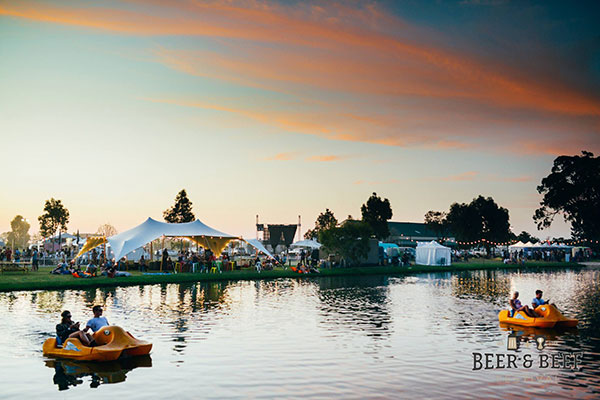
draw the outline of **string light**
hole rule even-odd
[[[513,240],[506,242],[496,242],[482,238],[477,240],[469,241],[459,241],[455,239],[451,238],[438,238],[443,242],[453,242],[459,245],[474,245],[482,243],[488,243],[495,246],[509,246],[518,242],[517,240]],[[577,240],[571,239],[560,241],[542,241],[539,243],[546,243],[550,245],[563,244],[582,244],[586,243],[595,244],[600,244],[600,240],[586,239],[581,239]],[[406,240],[415,243],[421,242],[424,240],[417,240],[406,237],[402,234],[401,235],[402,240]]]

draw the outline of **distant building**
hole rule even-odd
[[[390,235],[387,239],[386,242],[396,243],[402,247],[416,247],[418,241],[429,241],[441,239],[436,232],[435,232],[424,223],[404,222],[388,222],[388,226],[390,231]],[[443,238],[446,240],[445,245],[455,245],[455,239],[451,233],[448,237]]]

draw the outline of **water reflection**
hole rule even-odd
[[[499,323],[501,329],[509,335],[513,335],[519,338],[520,341],[526,343],[530,341],[534,341],[536,337],[544,337],[546,345],[549,345],[558,340],[567,340],[576,339],[569,336],[579,337],[579,332],[578,328],[550,329],[543,329],[541,328],[513,325],[505,323]]]
[[[15,361],[14,367],[0,365],[0,376],[15,376],[8,390],[3,387],[3,397],[24,398],[46,395],[75,386],[89,390],[89,386],[122,381],[128,376],[127,385],[118,386],[119,392],[132,397],[147,392],[148,381],[157,386],[155,397],[189,396],[190,390],[231,398],[260,397],[276,388],[278,397],[367,397],[378,392],[383,397],[472,397],[496,397],[508,384],[525,397],[594,397],[600,388],[600,336],[600,273],[592,270],[556,270],[551,272],[511,271],[467,271],[456,274],[421,274],[409,277],[368,276],[177,284],[83,290],[0,293],[0,349],[5,357]],[[48,362],[54,373],[43,367],[48,376],[38,380],[43,340],[52,335],[61,311],[67,307],[79,321],[88,321],[93,304],[101,304],[110,323],[126,328],[136,336],[154,343],[152,356],[155,367],[143,373],[128,374],[132,368],[125,366],[104,370],[68,361]],[[476,352],[507,352],[507,337],[511,333],[524,339],[520,351],[538,354],[533,338],[542,335],[548,340],[544,352],[584,352],[582,368],[576,371],[529,369],[472,372],[471,353]],[[498,311],[506,306],[511,290],[520,290],[524,304],[529,302],[536,289],[541,289],[568,315],[581,320],[579,330],[556,331],[498,325]],[[541,373],[548,379],[540,382],[536,379]],[[429,385],[431,377],[435,375],[436,385]],[[115,388],[107,387],[102,393],[109,393]],[[56,385],[49,384],[51,374]]]
[[[46,366],[55,370],[53,378],[53,383],[57,385],[59,391],[67,390],[71,387],[83,384],[85,380],[81,379],[89,376],[90,388],[96,388],[103,384],[112,384],[126,381],[126,375],[131,371],[139,367],[148,368],[152,367],[152,360],[150,356],[141,356],[116,361],[99,363],[85,362],[80,362],[68,360],[48,360],[44,362]]]
[[[389,306],[389,294],[388,277],[376,275],[372,276],[340,277],[324,278],[314,281],[318,286],[318,293],[320,313],[323,320],[322,324],[327,326],[331,332],[333,327],[344,331],[351,330],[364,332],[366,336],[377,340],[389,337],[390,333],[390,325],[392,321]]]
[[[496,304],[504,303],[510,295],[511,283],[509,277],[501,275],[496,271],[475,271],[466,273],[464,272],[451,276],[452,295],[460,299],[467,298],[482,300]]]

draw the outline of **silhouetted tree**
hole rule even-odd
[[[370,226],[375,236],[380,240],[387,238],[390,234],[387,221],[392,218],[393,213],[388,199],[383,200],[374,192],[367,201],[366,204],[361,205],[362,220]]]
[[[581,156],[560,156],[555,159],[551,172],[547,177],[543,178],[536,190],[544,196],[540,203],[541,207],[536,210],[533,218],[539,230],[550,227],[556,215],[561,214],[566,222],[570,223],[573,237],[581,239],[600,239],[600,157],[595,157],[591,152],[583,151]]]
[[[449,226],[453,233],[459,241],[476,241],[481,239],[485,239],[484,245],[489,256],[490,248],[489,241],[498,242],[505,242],[509,240],[510,234],[509,214],[508,210],[497,205],[491,197],[485,198],[480,195],[469,204],[463,203],[455,203],[451,205],[447,218]]]
[[[334,215],[332,211],[327,208],[324,212],[319,215],[316,220],[314,229],[310,229],[305,233],[304,237],[307,239],[318,239],[319,233],[323,230],[331,228],[337,226],[338,222]]]
[[[369,250],[369,240],[373,233],[370,225],[365,222],[359,221],[347,220],[340,227],[335,226],[321,231],[319,235],[319,241],[328,251],[340,254],[347,264],[352,265],[360,264],[361,260],[367,257]]]
[[[438,239],[447,237],[449,233],[449,227],[447,219],[448,213],[439,211],[428,211],[424,217],[424,221],[427,226],[435,233]]]
[[[516,236],[516,240],[520,241],[523,243],[531,242],[532,243],[536,243],[540,241],[539,239],[533,236],[527,232],[526,231],[522,231],[519,235]]]
[[[59,244],[61,239],[61,234],[66,231],[70,216],[68,210],[63,205],[61,200],[49,199],[51,200],[46,200],[44,208],[44,214],[38,217],[38,220],[40,224],[40,233],[44,239],[54,235],[58,229],[59,235]]]
[[[175,199],[175,203],[172,207],[168,209],[163,212],[163,216],[165,220],[170,223],[178,223],[191,222],[195,220],[194,214],[192,210],[192,203],[188,198],[185,189],[182,189],[178,194]]]

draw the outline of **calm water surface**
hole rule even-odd
[[[600,394],[600,270],[580,269],[532,273],[480,271],[457,274],[425,274],[401,278],[377,276],[219,283],[175,284],[106,289],[0,293],[0,398],[109,398],[115,396],[134,398],[271,398],[275,397],[414,398],[529,398],[598,398]],[[75,319],[84,323],[91,317],[90,307],[95,304],[103,305],[109,322],[129,329],[135,336],[155,343],[150,357],[103,364],[89,364],[50,360],[41,355],[42,342],[52,335],[62,309],[70,309]],[[522,301],[528,304],[539,287],[569,315],[580,319],[579,329],[567,331],[514,330],[523,339],[517,355],[530,354],[535,361],[531,368],[473,370],[473,352],[508,354],[507,338],[512,329],[498,326],[497,315],[513,290],[520,290]],[[582,366],[577,370],[540,368],[537,362],[539,355],[561,352],[583,352]],[[541,333],[547,338],[545,350],[537,350],[533,338]]]

